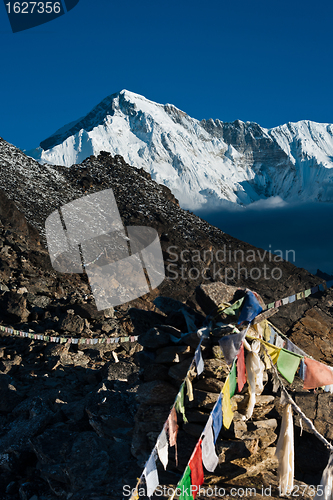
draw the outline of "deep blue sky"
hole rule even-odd
[[[85,114],[104,97],[125,88],[161,103],[171,102],[195,118],[218,118],[224,121],[243,120],[255,121],[268,128],[290,121],[305,119],[333,123],[332,76],[333,43],[332,32],[333,6],[332,1],[285,0],[193,1],[183,0],[162,2],[124,0],[117,2],[110,0],[80,0],[79,4],[70,12],[58,19],[39,27],[15,34],[11,32],[4,5],[0,5],[1,73],[1,99],[0,136],[19,147],[29,149],[36,146],[59,127]]]

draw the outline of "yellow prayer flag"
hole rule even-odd
[[[222,402],[223,425],[226,429],[229,429],[233,419],[233,414],[231,406],[230,395],[230,384],[229,375],[222,390],[223,397]]]
[[[269,341],[271,334],[271,330],[270,328],[267,320],[265,320],[260,324],[263,324],[263,337],[265,341]]]
[[[273,362],[273,364],[276,364],[281,350],[281,348],[279,348],[265,341],[261,341],[264,345]]]
[[[187,390],[187,396],[189,401],[193,401],[194,399],[193,392],[193,388],[191,380],[190,381],[188,374],[185,379]]]

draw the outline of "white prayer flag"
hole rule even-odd
[[[159,480],[156,466],[155,455],[155,449],[150,456],[146,464],[145,468],[143,472],[144,475],[146,480],[147,490],[147,496],[150,497],[152,496],[155,490],[159,484]]]
[[[285,495],[290,495],[293,490],[294,485],[293,481],[294,475],[294,435],[292,411],[291,404],[287,404],[284,408],[282,421],[279,438],[277,444],[276,451],[276,455],[279,461],[278,473],[279,481],[279,492],[280,496]]]
[[[158,438],[156,445],[159,458],[164,467],[164,469],[166,469],[168,464],[168,441],[166,432],[164,428],[163,429]]]
[[[210,472],[214,472],[219,462],[219,458],[216,454],[215,448],[213,431],[212,424],[212,416],[210,415],[205,428],[203,432],[204,436],[202,443],[202,459],[204,467]]]

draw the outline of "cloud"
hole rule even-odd
[[[280,196],[274,196],[266,199],[262,199],[255,202],[254,202],[246,207],[246,210],[262,210],[269,209],[280,208],[288,206],[288,203],[283,200]]]

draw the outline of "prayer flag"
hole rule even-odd
[[[204,364],[202,356],[201,347],[199,344],[195,352],[195,360],[198,377],[204,370]]]
[[[262,341],[262,342],[267,350],[268,353],[272,359],[274,365],[275,363],[276,365],[281,349],[268,343],[264,341]]]
[[[226,429],[229,429],[233,419],[233,414],[231,406],[230,397],[230,380],[229,376],[228,376],[225,382],[224,386],[222,390],[223,397],[222,402],[222,406],[223,424]]]
[[[287,404],[284,408],[279,438],[277,444],[276,451],[276,455],[279,461],[278,473],[279,481],[279,495],[290,495],[293,489],[294,483],[293,484],[294,470],[294,437],[293,426],[292,409],[290,404]]]
[[[193,401],[194,399],[193,392],[193,388],[192,383],[188,375],[187,375],[185,379],[187,390],[187,396],[189,401]]]
[[[177,441],[178,426],[177,423],[177,414],[175,408],[176,407],[173,407],[170,412],[167,422],[167,426],[169,435],[169,443],[171,447],[176,445]]]
[[[275,304],[273,301],[271,304],[270,302],[267,306],[267,309],[274,308],[274,304]]]
[[[191,471],[189,466],[187,464],[187,466],[182,477],[179,482],[177,486],[177,490],[179,487],[180,493],[179,500],[193,500],[193,497],[191,493]]]
[[[305,380],[306,366],[304,362],[304,359],[301,359],[299,371],[299,376],[303,381]]]
[[[220,394],[218,399],[211,413],[212,418],[212,422],[214,434],[214,443],[216,443],[219,434],[222,427],[222,394]]]
[[[289,299],[289,303],[291,303],[295,302],[296,298],[296,296],[295,295],[291,295],[290,297],[289,295],[288,301]]]
[[[276,333],[275,342],[276,347],[283,348],[285,344],[285,342],[283,338]]]
[[[307,298],[310,294],[311,296],[311,289],[308,289],[304,291],[304,297]]]
[[[240,350],[237,356],[237,374],[238,392],[241,392],[247,380],[246,373],[245,359],[244,350],[244,345],[242,345]]]
[[[213,430],[212,425],[212,416],[210,415],[208,419],[207,423],[203,432],[204,436],[202,442],[202,459],[204,467],[210,472],[214,472],[219,462],[218,456],[216,454],[214,442]]]
[[[182,414],[184,422],[187,423],[188,421],[185,414],[184,397],[184,386],[185,382],[183,382],[176,398],[175,404],[175,408],[177,412]]]
[[[268,342],[271,344],[274,344],[276,333],[272,326],[270,325],[269,324],[270,328],[270,337]],[[264,340],[266,340],[265,338]]]
[[[242,309],[239,317],[238,324],[240,324],[246,321],[247,322],[251,322],[256,316],[262,312],[262,308],[254,294],[250,291],[247,291],[245,297],[245,298]]]
[[[159,483],[159,480],[156,466],[155,457],[155,452],[153,451],[148,460],[146,464],[145,468],[143,472],[144,475],[146,480],[147,490],[147,496],[150,497],[152,496]]]
[[[234,303],[232,305],[228,305],[222,312],[227,315],[238,315],[239,313],[239,309],[243,303],[245,297],[242,297],[242,298],[238,300]]]
[[[191,480],[193,500],[195,498],[199,490],[199,486],[203,484],[204,480],[204,475],[202,461],[202,449],[201,447],[202,441],[203,440],[199,439],[194,450],[192,455],[189,461],[189,465],[191,472]]]
[[[271,334],[271,330],[269,324],[267,320],[265,320],[260,323],[261,327],[262,325],[263,331],[263,336],[264,340],[269,341]]]
[[[168,443],[167,436],[165,428],[163,428],[157,440],[156,446],[159,458],[164,467],[165,471],[166,470],[168,463]]]
[[[176,465],[178,465],[177,444],[177,435],[178,431],[177,418],[177,413],[175,407],[173,407],[170,412],[165,428],[168,430],[170,447],[176,446],[175,447],[175,455]]]
[[[305,352],[294,344],[293,342],[288,339],[287,338],[285,345],[285,349],[299,355],[303,357],[306,356],[307,356]]]
[[[304,382],[304,389],[314,389],[322,386],[329,385],[333,384],[333,372],[330,367],[324,364],[312,359],[305,357],[304,360],[306,366],[306,370]]]
[[[234,395],[236,390],[237,385],[236,366],[236,360],[234,360],[234,362],[230,371],[229,376],[230,393],[230,397],[231,399]]]
[[[233,361],[237,355],[242,345],[246,332],[242,332],[240,333],[233,334],[226,336],[222,337],[219,341],[220,348],[222,349],[225,360],[229,366]]]
[[[318,285],[316,286],[311,288],[311,294],[315,294],[318,290],[319,289]]]
[[[283,298],[282,301],[282,305],[285,305],[289,303],[289,297],[285,297],[287,298]]]
[[[333,454],[331,449],[329,460],[327,465],[323,472],[320,482],[320,484],[317,488],[317,493],[313,500],[331,500],[333,491]]]
[[[280,353],[277,360],[277,368],[280,373],[289,383],[293,382],[295,374],[300,364],[301,356],[283,349],[281,349]]]

